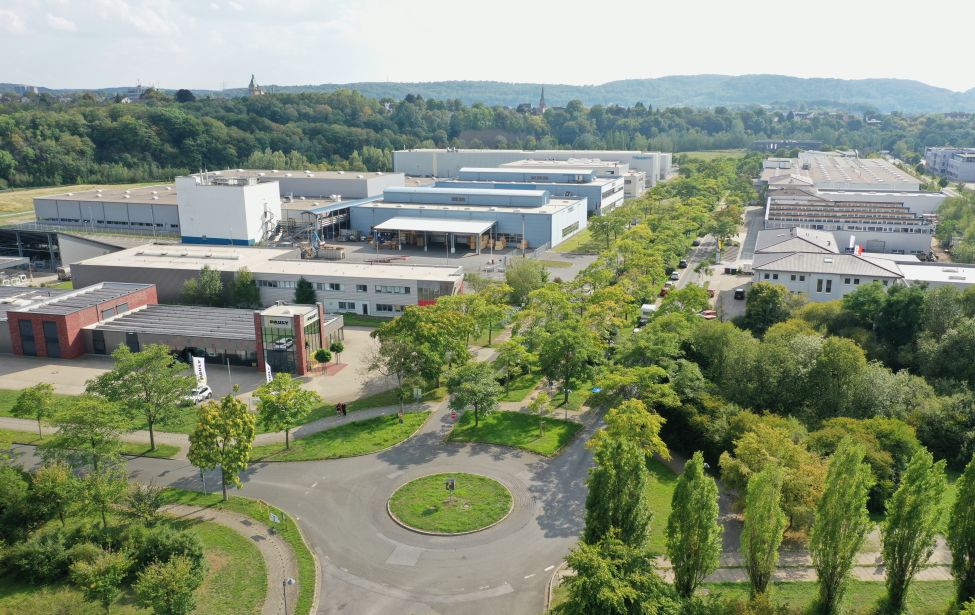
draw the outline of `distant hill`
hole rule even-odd
[[[772,105],[781,107],[826,106],[908,112],[975,112],[975,88],[964,92],[956,92],[915,81],[899,79],[846,79],[801,78],[777,75],[693,75],[615,81],[593,86],[485,81],[448,81],[415,83],[383,82],[282,86],[267,86],[273,93],[328,92],[343,88],[355,89],[367,97],[400,99],[410,93],[436,99],[459,99],[468,104],[479,102],[489,105],[515,106],[525,102],[537,103],[543,85],[547,104],[551,106],[563,105],[574,98],[586,104],[617,104],[628,106],[640,102],[658,107],[697,107]],[[246,94],[245,87],[220,91],[194,90],[197,96],[240,96]],[[113,95],[126,87],[92,90],[99,93]],[[80,91],[39,88],[43,92],[62,94]],[[12,84],[0,84],[0,91],[13,91]]]

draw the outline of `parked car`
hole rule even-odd
[[[734,299],[739,300],[744,300],[745,298],[745,292],[744,288],[736,288],[734,291]]]
[[[680,278],[680,273],[676,271],[674,271],[674,272],[670,274],[670,280],[673,281],[678,281]]]
[[[294,339],[289,337],[284,338],[280,338],[273,343],[274,350],[288,350],[294,347]]]
[[[697,314],[698,316],[708,320],[712,320],[717,318],[717,312],[714,310],[703,310]]]
[[[207,385],[201,385],[191,390],[184,398],[184,403],[187,405],[196,405],[212,398],[212,389]]]
[[[688,261],[686,260],[680,260],[678,266],[678,267],[683,269],[688,267]]]
[[[666,285],[660,290],[659,295],[661,297],[665,297],[669,292],[671,287],[667,285]]]
[[[701,240],[699,239],[694,239],[692,242],[692,246],[697,247],[701,245]]]
[[[717,292],[713,289],[708,288],[707,291],[708,297],[710,298],[714,298],[716,293]]]

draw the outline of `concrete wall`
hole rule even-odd
[[[838,300],[864,285],[877,281],[885,282],[889,285],[895,283],[895,279],[866,276],[843,275],[812,273],[796,273],[784,271],[754,271],[753,282],[765,282],[784,285],[790,292],[805,294],[810,300],[819,302]],[[826,293],[827,281],[831,291]],[[822,280],[822,291],[818,290],[820,282]]]
[[[58,233],[58,239],[59,251],[62,265],[71,265],[81,261],[121,250],[122,248],[101,243],[96,241],[92,241],[85,238],[63,233]]]
[[[261,240],[281,218],[279,186],[277,182],[269,182],[240,185],[198,184],[198,178],[193,176],[176,178],[180,225],[182,240],[187,243],[252,244]]]
[[[352,170],[339,177],[308,177],[299,171],[295,171],[293,177],[274,177],[280,187],[280,196],[326,197],[333,194],[338,194],[347,199],[365,198],[380,195],[386,187],[406,186],[404,173],[390,173],[381,175],[367,174],[358,174]]]

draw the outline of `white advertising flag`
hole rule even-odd
[[[266,376],[266,380],[268,383],[272,382],[273,378],[271,367],[266,361],[265,366]]]
[[[207,383],[207,378],[205,366],[205,361],[204,357],[192,357],[194,372],[198,386]]]

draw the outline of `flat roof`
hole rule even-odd
[[[151,186],[131,188],[109,188],[70,192],[34,197],[34,201],[53,200],[123,203],[137,203],[171,205],[177,205],[176,189],[174,184],[161,184]]]
[[[143,246],[97,256],[78,263],[72,266],[89,266],[191,270],[198,271],[205,265],[219,271],[235,272],[244,266],[256,276],[265,275],[312,276],[362,278],[381,278],[426,281],[445,281],[454,282],[462,273],[462,267],[446,265],[412,265],[356,263],[310,259],[298,259],[291,257],[296,251],[292,248],[258,248],[239,246],[214,246],[158,245],[149,244]]]
[[[556,174],[560,173],[567,174],[575,174],[594,173],[594,169],[575,167],[577,168],[552,166],[551,168],[524,166],[516,167],[462,167],[458,172],[485,173],[514,174],[523,173],[533,173]]]
[[[154,304],[125,313],[109,320],[85,327],[89,329],[161,334],[173,336],[208,337],[225,339],[256,340],[253,310]]]
[[[550,215],[558,212],[572,205],[580,202],[584,197],[569,199],[558,199],[550,198],[547,204],[538,206],[530,206],[526,205],[520,206],[496,205],[468,204],[448,205],[436,203],[427,203],[407,202],[403,203],[379,201],[359,205],[360,209],[374,208],[381,209],[414,209],[440,211],[457,211],[495,213],[541,214]],[[536,192],[530,190],[515,190],[516,193],[525,193]]]
[[[208,171],[205,175],[212,176],[243,177],[252,177],[272,179],[278,178],[299,179],[303,178],[345,180],[360,180],[391,176],[405,177],[402,172],[391,172],[343,171],[291,170],[263,169],[225,169],[217,171]],[[202,176],[202,173],[194,173],[189,176]]]
[[[429,218],[393,217],[373,227],[376,231],[415,231],[442,232],[461,234],[482,234],[488,231],[495,223],[494,221],[478,220],[462,220],[447,218]]]
[[[975,284],[975,266],[943,263],[897,263],[906,280],[910,281],[957,284]]]
[[[517,168],[523,168],[535,166],[547,168],[561,166],[562,168],[575,170],[583,166],[602,167],[629,166],[628,164],[620,161],[595,158],[571,158],[567,160],[538,160],[529,158],[527,159],[509,162],[501,164],[500,167]]]
[[[41,301],[72,292],[68,290],[15,286],[0,286],[0,322],[7,320],[7,311],[20,311]]]
[[[921,182],[916,178],[906,173],[888,161],[881,159],[867,159],[855,157],[834,155],[821,152],[804,152],[800,154],[800,164],[808,163],[809,168],[802,171],[809,175],[815,183],[830,182],[870,183],[882,184],[889,182]]]
[[[269,307],[261,311],[261,315],[272,316],[284,316],[305,315],[311,313],[317,313],[317,307],[312,305],[282,304],[278,304]]]
[[[136,291],[150,288],[152,284],[141,284],[110,282],[104,282],[43,300],[36,304],[12,311],[17,311],[53,315],[65,315],[74,313],[87,308],[96,306],[102,303],[126,296]]]
[[[435,186],[428,187],[397,187],[387,188],[386,193],[391,195],[400,194],[446,194],[462,196],[464,195],[477,196],[495,196],[522,197],[531,196],[541,198],[549,191],[541,190],[536,190],[473,188],[446,188]]]

